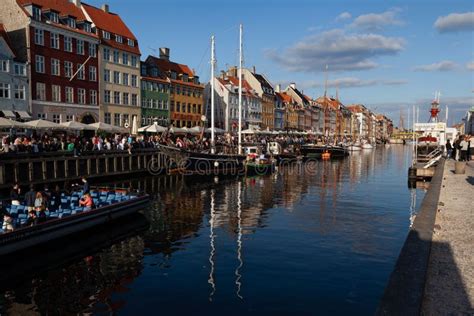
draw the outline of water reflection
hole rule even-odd
[[[152,206],[143,213],[149,223],[148,230],[96,253],[14,286],[4,292],[3,312],[10,313],[33,311],[43,313],[106,313],[119,311],[125,314],[139,314],[150,310],[160,303],[160,312],[178,314],[201,311],[216,315],[246,313],[264,314],[292,312],[309,313],[317,307],[320,312],[351,312],[368,313],[373,312],[423,194],[406,188],[406,172],[410,158],[407,147],[393,146],[372,151],[356,152],[347,159],[340,161],[319,161],[280,168],[276,174],[263,177],[238,179],[171,176],[138,179],[112,184],[118,186],[130,186],[147,192],[153,197]]]

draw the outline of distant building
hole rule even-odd
[[[474,135],[474,106],[471,106],[471,107],[466,113],[465,117],[463,118],[464,124],[464,132],[467,134]]]
[[[277,97],[281,99],[285,110],[284,117],[284,129],[288,131],[294,131],[298,130],[299,122],[299,117],[298,110],[299,106],[295,100],[291,96],[285,92],[276,92]]]
[[[256,73],[255,66],[252,71],[247,69],[243,69],[242,73],[243,77],[256,92],[256,93],[261,99],[261,107],[262,111],[261,118],[262,118],[261,127],[262,129],[266,129],[273,130],[275,122],[275,92],[272,86],[266,78],[261,74]]]
[[[277,85],[275,91],[275,98],[274,119],[274,130],[284,130],[285,128],[285,106],[283,100],[279,94],[280,92],[280,85]]]
[[[200,82],[198,76],[186,65],[170,61],[170,52],[169,48],[160,48],[160,57],[150,56],[146,59],[145,63],[155,71],[157,76],[170,82],[169,106],[170,110],[170,123],[177,127],[191,127],[203,125],[202,116],[204,113],[204,100],[203,95],[204,91],[204,87]]]
[[[162,126],[168,126],[170,123],[170,110],[169,112],[170,92],[171,85],[169,80],[161,78],[157,67],[153,65],[150,65],[145,62],[141,62],[141,115],[142,119],[141,126],[149,125],[155,122]]]
[[[27,64],[18,58],[7,32],[3,24],[0,24],[0,114],[4,117],[15,119],[27,119],[31,118],[29,112],[29,91],[27,71]]]

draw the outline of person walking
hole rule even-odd
[[[31,184],[30,186],[30,190],[25,194],[25,203],[28,209],[28,211],[34,211],[35,202],[36,196],[34,185]]]
[[[460,143],[460,149],[461,153],[460,157],[460,161],[467,161],[467,153],[469,144],[467,140],[467,136],[465,137],[464,137]]]
[[[453,147],[449,139],[448,138],[446,145],[447,157],[445,158],[450,159],[453,151]]]
[[[81,179],[83,183],[83,190],[84,194],[89,193],[90,193],[90,186],[88,182],[88,181],[84,175]]]

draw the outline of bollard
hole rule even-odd
[[[465,174],[465,172],[466,162],[462,161],[456,161],[455,164],[455,174]]]

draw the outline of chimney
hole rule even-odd
[[[277,84],[275,88],[275,92],[276,92],[280,93],[281,91],[281,84]]]
[[[254,65],[252,68],[252,71],[255,75],[256,71],[256,67]]]
[[[290,85],[289,85],[292,89],[296,89],[296,83],[290,83]]]
[[[109,13],[109,5],[107,4],[103,4],[102,6],[102,10],[107,13]]]
[[[163,59],[169,61],[170,53],[170,49],[165,47],[163,47],[159,49],[159,55],[160,59]]]

